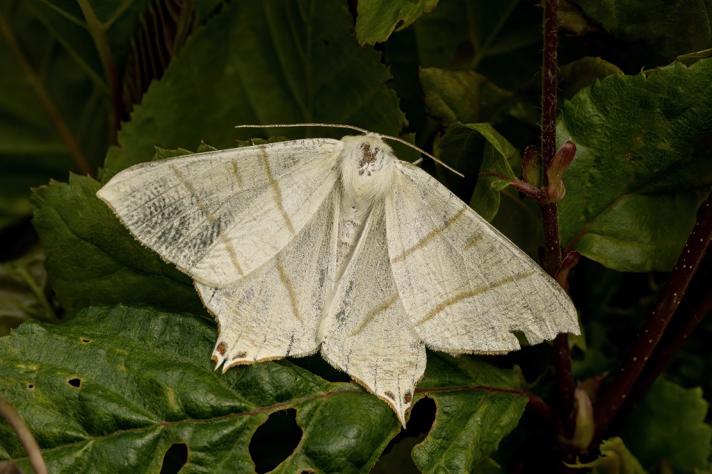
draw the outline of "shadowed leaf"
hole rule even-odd
[[[385,2],[378,0],[358,0],[358,14],[356,24],[356,32],[359,43],[364,44],[372,44],[384,41],[396,30],[406,28],[422,15],[431,11],[437,6],[439,0],[394,0]]]
[[[55,182],[36,190],[34,200],[36,208],[34,224],[41,238],[48,257],[46,263],[51,284],[63,306],[70,309],[91,305],[121,303],[143,303],[176,310],[202,312],[202,305],[197,298],[190,279],[171,266],[165,263],[153,252],[138,244],[113,215],[111,210],[95,196],[100,184],[91,178],[72,175],[68,184]]]
[[[447,124],[458,121],[464,123],[473,123],[490,119],[493,114],[511,98],[512,94],[494,85],[485,77],[473,71],[465,71],[447,70],[435,68],[425,68],[420,70],[420,79],[425,96],[425,102],[430,112],[440,123]]]
[[[44,265],[44,255],[39,248],[34,248],[24,256],[13,261],[0,263],[0,302],[0,336],[5,335],[13,328],[25,321],[30,319],[55,321],[54,309],[48,301],[46,294],[47,286],[47,277]]]
[[[155,145],[194,149],[202,140],[221,149],[233,146],[235,138],[261,135],[284,135],[291,130],[246,131],[238,135],[233,126],[245,123],[291,123],[314,121],[359,125],[383,133],[398,134],[405,118],[399,110],[396,95],[383,84],[390,76],[374,51],[359,47],[352,35],[351,18],[344,4],[328,1],[283,2],[248,0],[230,3],[206,26],[196,31],[172,62],[163,78],[149,90],[119,134],[120,147],[110,151],[102,178],[106,179],[127,166],[150,159]],[[321,135],[342,135],[343,131],[318,130],[310,133]],[[309,130],[292,130],[292,136],[303,136]]]
[[[452,69],[473,69],[486,76],[500,86],[507,87],[513,84],[520,84],[522,78],[531,78],[538,68],[541,36],[540,27],[540,10],[534,6],[515,0],[441,0],[437,8],[430,14],[423,17],[413,25],[417,51],[421,67],[434,67]]]
[[[707,0],[572,0],[591,18],[612,34],[627,40],[642,41],[654,48],[658,54],[669,60],[681,54],[712,47],[712,3]]]
[[[78,152],[94,166],[103,156],[106,144],[107,107],[101,100],[101,91],[79,70],[71,57],[34,16],[28,1],[5,1],[0,4],[0,62],[2,69],[0,76],[0,169],[0,230],[30,216],[29,188],[46,183],[50,178],[65,178],[67,169],[83,171],[58,131],[58,127],[64,127],[69,138],[78,145]],[[52,115],[50,110],[56,111],[56,115]]]
[[[693,225],[698,204],[706,197],[712,185],[712,162],[709,145],[712,138],[709,119],[712,109],[712,60],[707,59],[688,67],[678,63],[635,76],[610,76],[583,90],[564,105],[557,132],[560,142],[571,138],[578,147],[576,157],[564,176],[567,192],[566,198],[560,203],[560,223],[562,240],[567,247],[611,268],[622,271],[670,270],[674,263]]]
[[[702,396],[702,390],[698,388],[686,389],[666,379],[658,379],[638,406],[634,407],[627,419],[622,430],[622,437],[629,448],[647,469],[655,470],[662,461],[668,462],[673,467],[674,472],[689,473],[712,468],[709,457],[712,453],[712,426],[705,422],[709,406]]]

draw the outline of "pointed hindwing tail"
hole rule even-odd
[[[392,407],[403,425],[414,396],[415,386],[423,375],[426,363],[426,354],[424,345],[412,330],[391,274],[386,238],[383,204],[377,202],[368,217],[358,245],[336,288],[332,304],[325,316],[332,320],[326,331],[322,347],[322,354],[326,360],[346,373]]]
[[[291,242],[270,261],[233,285],[221,288],[214,288],[196,282],[196,287],[204,304],[215,317],[220,328],[213,356],[217,366],[223,366],[223,370],[238,364],[246,364],[292,356],[300,357],[317,352],[319,344],[317,331],[323,315],[327,297],[333,284],[337,225],[340,192],[334,188],[314,217]]]

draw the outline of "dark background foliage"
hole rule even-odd
[[[574,251],[582,257],[569,273],[568,284],[582,322],[583,336],[569,338],[576,394],[574,433],[557,428],[553,413],[560,409],[554,350],[547,343],[501,357],[449,357],[432,351],[407,430],[402,431],[390,410],[316,357],[267,363],[215,374],[208,359],[216,331],[187,278],[135,242],[94,194],[105,180],[132,164],[212,147],[227,148],[252,140],[340,134],[329,129],[235,131],[234,124],[319,121],[351,124],[413,140],[465,174],[463,180],[426,161],[423,166],[535,258],[540,258],[544,233],[538,204],[517,186],[522,176],[535,188],[545,181],[524,148],[540,143],[542,6],[531,0],[119,0],[4,0],[0,5],[0,393],[33,430],[51,472],[223,472],[550,472],[567,468],[603,472],[711,473],[712,431],[707,401],[712,396],[710,338],[710,256],[703,261],[644,375],[608,431],[594,437],[594,417],[609,408],[596,401],[607,373],[617,373],[660,297],[712,185],[712,2],[708,0],[561,0],[558,4],[559,36],[558,145],[572,139],[578,152],[563,178],[566,194],[558,204],[559,235],[565,256]],[[10,426],[0,423],[0,461],[27,467],[27,456]],[[702,321],[682,345],[678,340],[697,319]],[[397,149],[402,159],[413,159],[409,151]],[[653,366],[670,355],[663,371]]]

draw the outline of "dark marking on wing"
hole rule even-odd
[[[503,285],[515,282],[533,275],[537,273],[534,271],[524,272],[506,277],[482,287],[455,294],[437,305],[422,318],[416,325],[420,325],[431,319],[446,308],[455,304],[464,299],[476,296]]]

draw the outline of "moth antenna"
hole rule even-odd
[[[285,124],[248,124],[236,125],[235,128],[287,128],[310,127],[340,128],[350,129],[365,134],[371,133],[370,131],[356,126],[344,124],[315,123],[314,123],[289,123]]]
[[[383,138],[395,141],[403,144],[417,151],[421,154],[431,159],[447,169],[458,176],[464,179],[464,174],[456,170],[437,158],[433,155],[429,153],[417,146],[403,139],[396,137],[385,135],[379,135]],[[423,162],[422,156],[420,159],[416,160],[413,164],[417,165]]]
[[[345,124],[315,123],[287,123],[283,124],[247,124],[237,125],[234,127],[238,129],[245,128],[287,128],[310,127],[341,128],[350,129],[365,134],[374,133],[363,128],[351,125]],[[458,176],[464,179],[464,174],[456,170],[426,151],[407,141],[397,137],[387,135],[375,134],[383,138],[392,140],[403,144],[417,151],[422,155],[426,156],[447,169]],[[422,162],[422,158],[413,163],[417,165]]]

